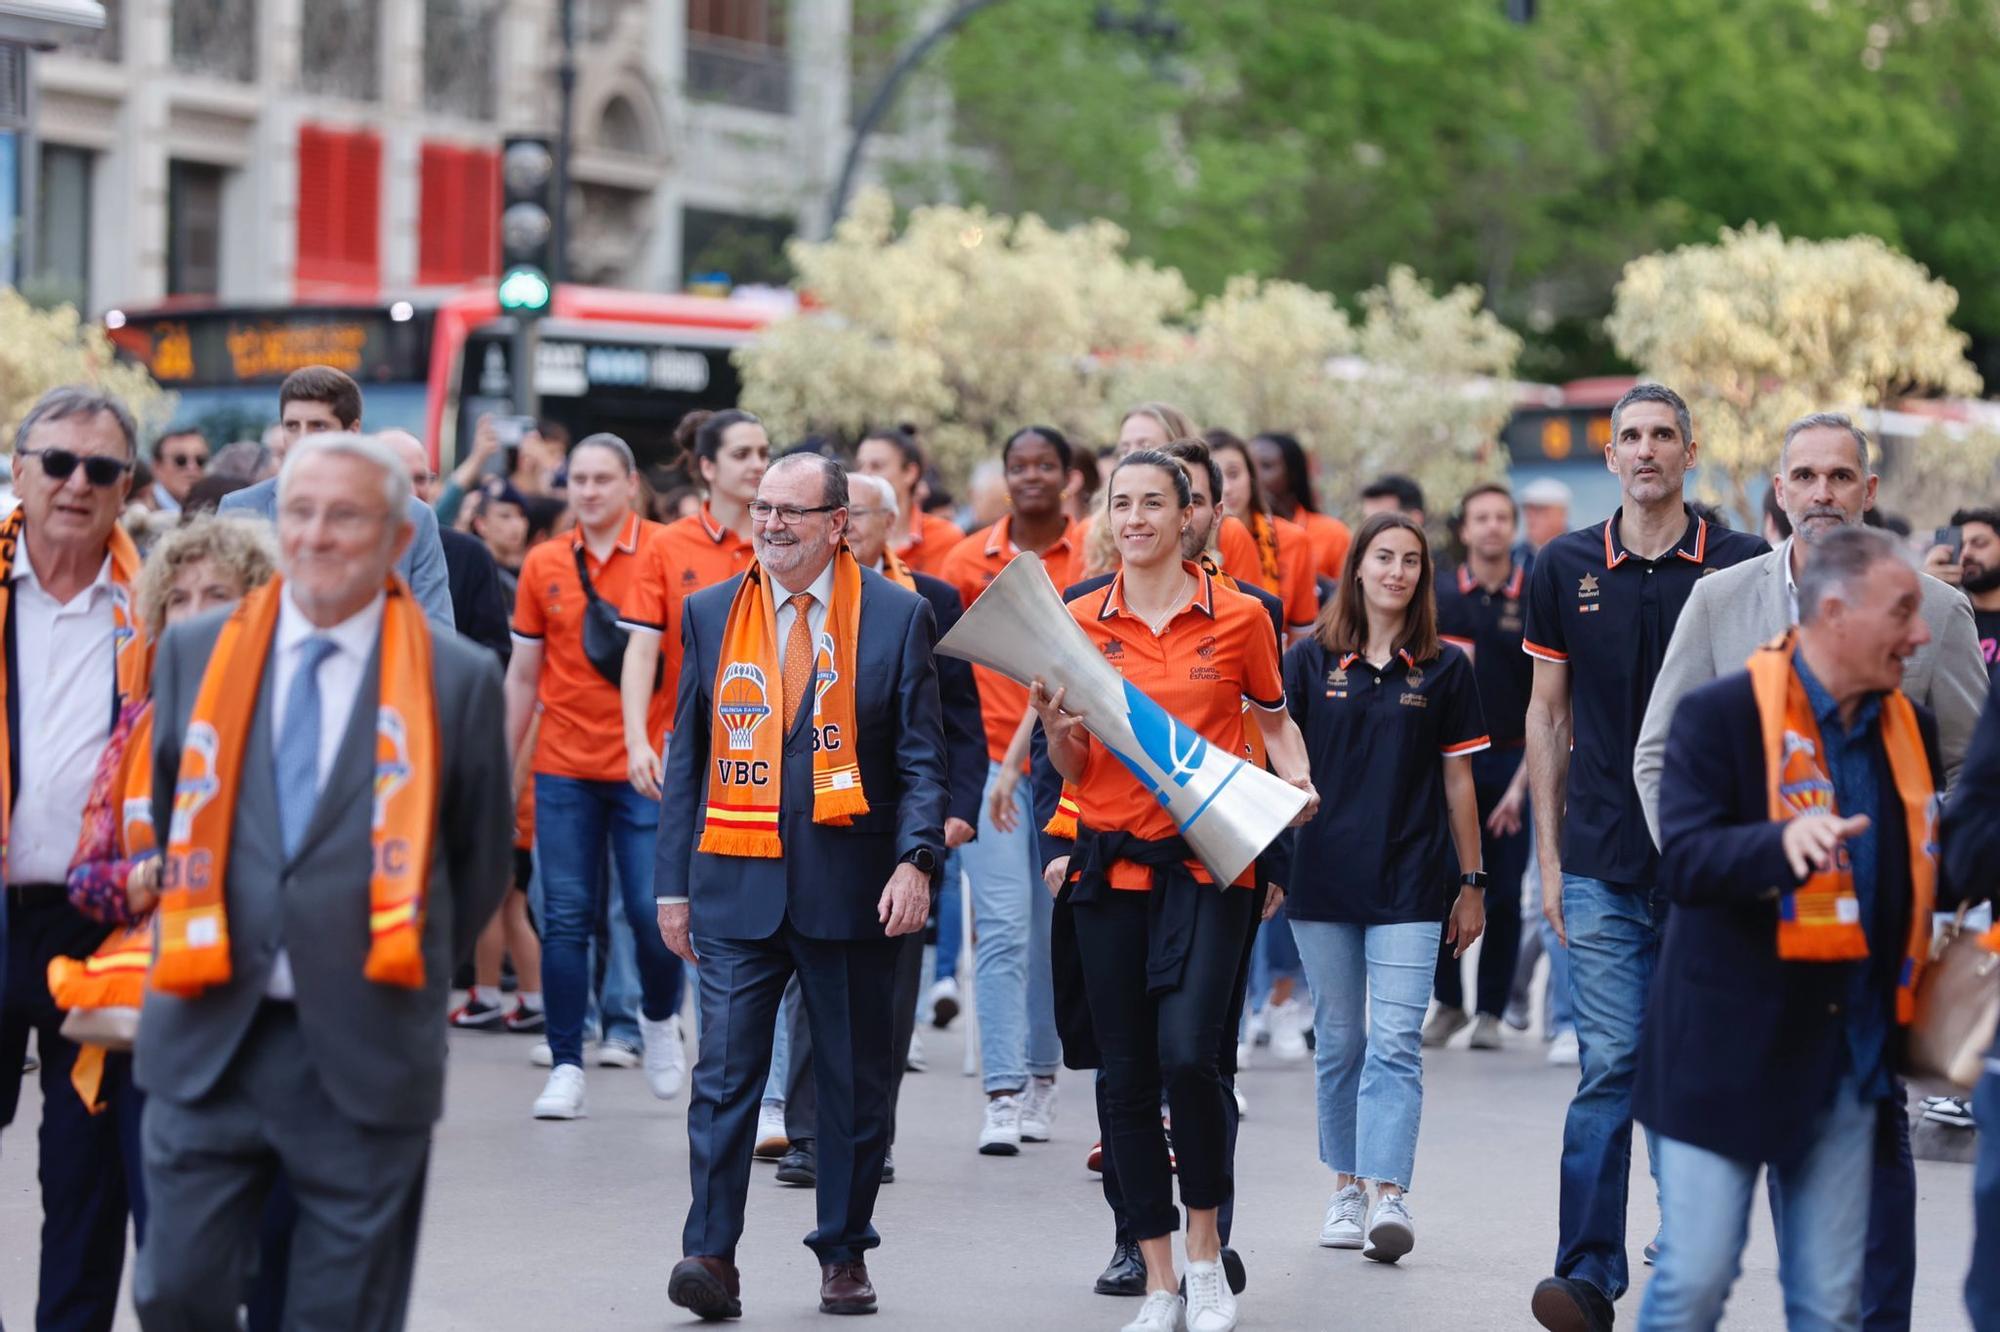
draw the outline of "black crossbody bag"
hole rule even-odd
[[[630,631],[619,624],[619,609],[598,594],[589,574],[584,546],[580,543],[573,548],[579,582],[587,599],[582,628],[582,647],[587,660],[602,677],[615,686],[622,683],[623,662]],[[656,660],[653,688],[655,692],[660,688],[664,675],[664,656]]]

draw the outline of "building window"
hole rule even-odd
[[[299,131],[296,284],[302,294],[375,294],[380,285],[380,235],[381,139],[372,132],[335,130],[306,124]]]
[[[167,288],[169,295],[217,295],[220,287],[224,170],[212,165],[176,160],[169,162]]]
[[[687,0],[687,90],[690,97],[782,114],[789,111],[791,102],[791,66],[786,48],[783,0]]]
[[[491,121],[496,112],[496,78],[500,0],[425,0],[424,57],[424,98],[427,111]]]
[[[301,80],[307,91],[359,101],[374,101],[378,95],[380,36],[378,0],[312,0],[302,7]]]
[[[249,83],[256,78],[256,53],[258,32],[256,0],[172,0],[171,23],[171,50],[174,66],[181,71]]]
[[[497,220],[499,200],[498,153],[494,150],[428,142],[422,146],[418,282],[424,285],[453,284],[495,276],[498,270]]]
[[[46,143],[41,147],[38,189],[38,241],[37,270],[26,285],[38,303],[69,303],[80,309],[88,309],[94,154],[86,150]]]
[[[795,229],[793,219],[754,217],[689,207],[683,214],[682,278],[689,284],[703,279],[737,285],[765,284],[780,286],[788,284],[794,273],[783,248]]]

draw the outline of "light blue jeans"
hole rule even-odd
[[[1832,1106],[1803,1131],[1807,1144],[1798,1160],[1769,1168],[1769,1195],[1779,1255],[1779,1273],[1789,1332],[1855,1332],[1860,1326],[1870,1199],[1869,1179],[1879,1107],[1858,1097],[1851,1081],[1843,1081]],[[1760,1167],[1661,1135],[1657,1136],[1663,1244],[1638,1320],[1641,1332],[1704,1332],[1717,1326],[1741,1263]]]
[[[1422,1107],[1421,1028],[1433,987],[1442,926],[1438,921],[1375,926],[1293,920],[1291,927],[1312,992],[1316,1042],[1316,1075],[1320,1159],[1334,1172],[1410,1188]]]
[[[1043,884],[1035,857],[1038,842],[1029,783],[1024,778],[1015,785],[1016,829],[1004,834],[994,826],[983,797],[977,837],[958,851],[968,876],[975,934],[975,992],[984,1088],[989,1094],[1024,1090],[1030,1075],[1054,1077],[1061,1063],[1061,1048],[1055,1020],[1050,948],[1052,898]],[[990,762],[985,794],[989,799],[1002,765]]]

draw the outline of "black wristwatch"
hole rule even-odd
[[[1484,870],[1463,871],[1460,880],[1461,887],[1483,890],[1487,888],[1489,883],[1489,877]]]
[[[927,876],[935,876],[939,863],[936,853],[928,847],[919,847],[901,856],[899,863],[911,864]]]

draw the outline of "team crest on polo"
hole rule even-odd
[[[1413,690],[1421,689],[1424,678],[1424,672],[1419,668],[1414,667],[1406,674],[1406,685]]]
[[[406,723],[396,708],[385,705],[378,709],[372,824],[373,830],[380,831],[385,824],[387,807],[392,798],[408,784],[412,771],[409,755]]]
[[[1594,574],[1585,573],[1580,580],[1577,595],[1579,599],[1578,613],[1591,613],[1601,610],[1601,603],[1593,600],[1601,596],[1599,581]],[[1584,604],[1587,600],[1594,604]]]
[[[220,790],[217,766],[219,738],[212,724],[204,721],[191,723],[186,735],[180,769],[174,792],[169,839],[178,844],[191,840],[193,821],[199,811],[211,802]]]
[[[1326,696],[1333,698],[1346,698],[1348,691],[1348,679],[1346,671],[1340,667],[1328,672],[1326,676]]]
[[[717,708],[728,738],[728,748],[733,751],[749,751],[754,749],[754,737],[758,728],[770,714],[766,676],[758,666],[750,662],[736,661],[725,667],[719,692]]]

